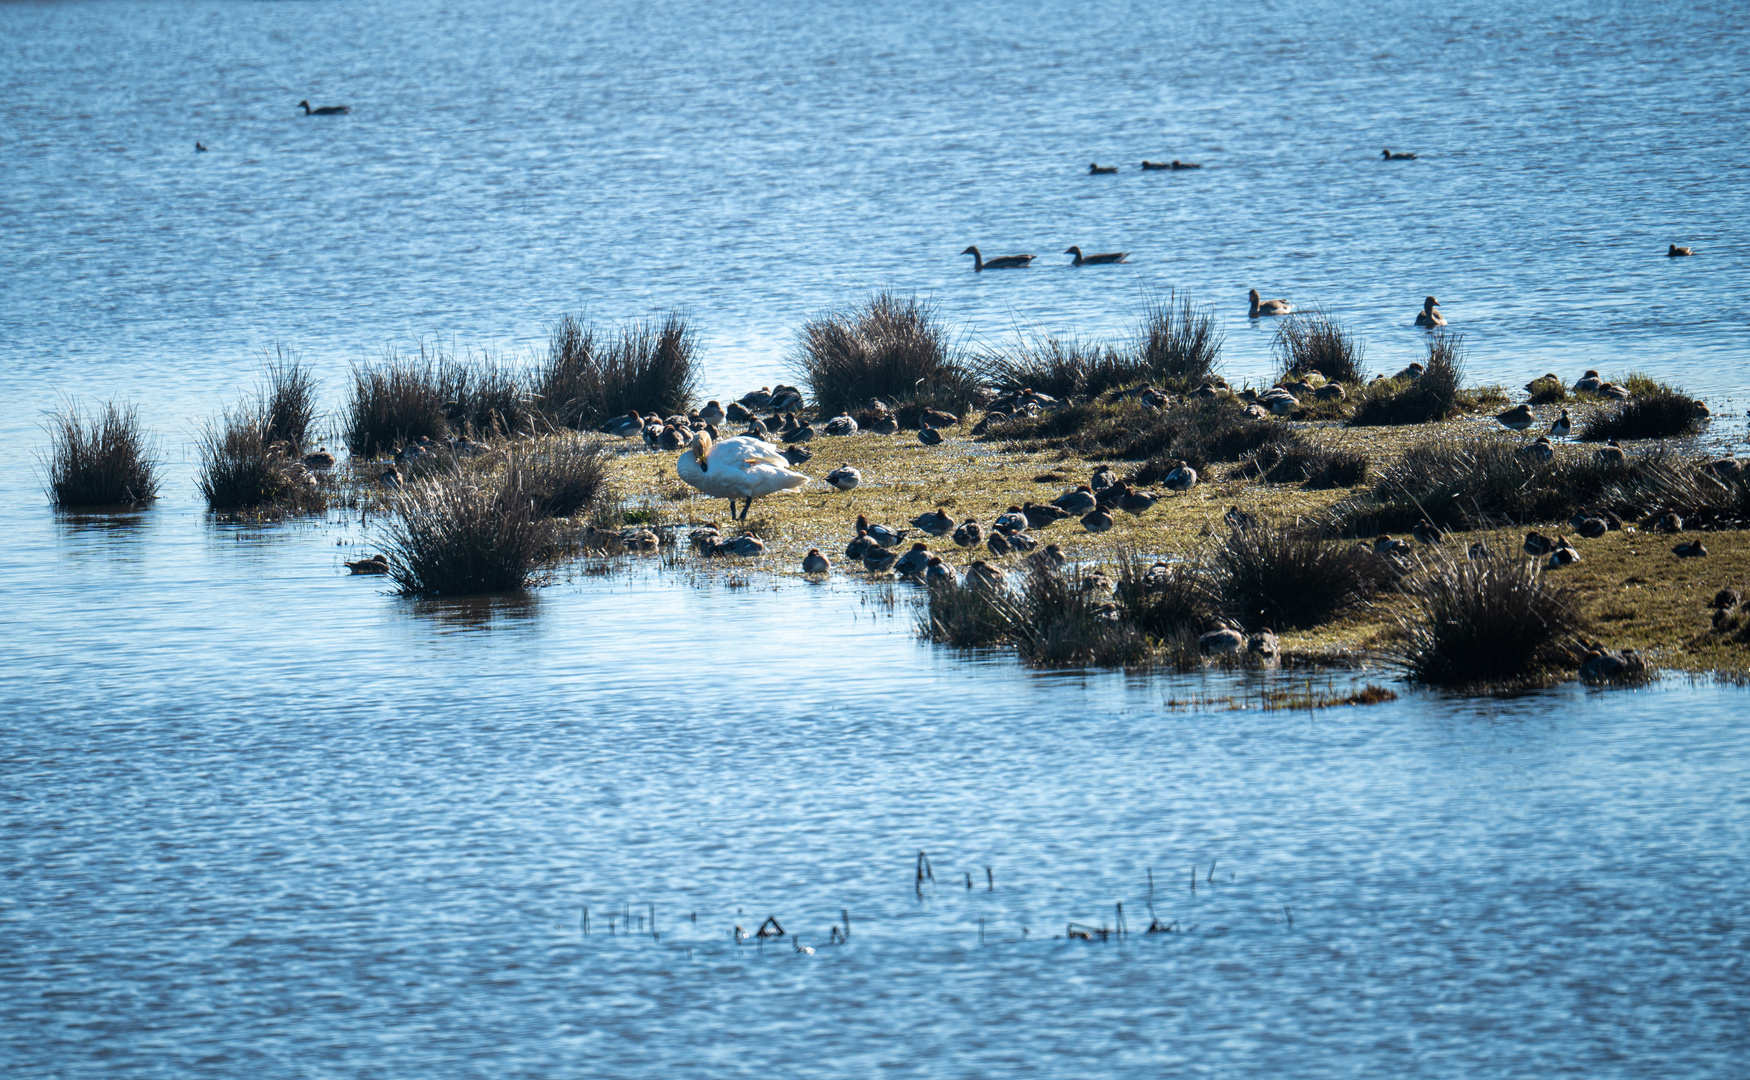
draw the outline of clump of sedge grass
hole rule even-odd
[[[404,595],[449,596],[499,592],[523,588],[535,582],[537,569],[554,536],[551,520],[537,509],[538,492],[531,487],[529,471],[514,460],[496,477],[480,477],[458,468],[408,488],[395,499],[394,512],[379,530],[379,540],[389,559],[390,577]]]
[[[1536,562],[1508,557],[1475,561],[1456,557],[1435,562],[1411,588],[1413,610],[1402,622],[1395,654],[1413,680],[1449,688],[1508,688],[1541,684],[1574,665],[1574,646],[1586,625],[1573,590],[1552,585]]]
[[[489,440],[534,433],[545,426],[524,388],[519,372],[509,366],[484,354],[470,354],[462,357],[440,356],[437,368],[439,392],[443,400],[445,421],[450,430]]]
[[[964,648],[991,648],[1013,641],[1012,606],[1004,603],[1002,593],[955,583],[931,586],[928,594],[927,603],[920,616],[920,635],[934,642]]]
[[[1311,628],[1354,609],[1367,605],[1391,576],[1383,559],[1347,543],[1329,541],[1319,533],[1262,523],[1246,531],[1234,530],[1214,553],[1212,563],[1213,578],[1227,612],[1251,626],[1268,626],[1278,630]]]
[[[1364,379],[1362,364],[1363,345],[1326,310],[1315,307],[1282,319],[1278,322],[1274,344],[1285,379],[1316,372],[1330,382],[1358,384]]]
[[[697,333],[682,313],[672,311],[658,320],[637,322],[609,334],[570,315],[563,317],[551,333],[547,358],[536,373],[533,384],[534,396],[555,424],[580,430],[591,430],[610,419],[632,411],[663,416],[686,412],[698,389]]]
[[[1300,484],[1307,490],[1354,487],[1367,482],[1369,464],[1365,454],[1349,449],[1330,449],[1303,442],[1267,444],[1252,454],[1237,472],[1239,476],[1258,479],[1271,484]]]
[[[271,508],[282,513],[308,513],[323,510],[327,502],[312,473],[303,464],[290,442],[269,438],[270,417],[265,402],[244,405],[234,411],[227,410],[219,422],[209,423],[196,439],[200,461],[195,483],[212,511]]]
[[[1701,423],[1697,400],[1677,390],[1662,386],[1644,396],[1636,396],[1596,412],[1588,418],[1582,427],[1579,437],[1582,441],[1629,440],[1667,438],[1692,434],[1700,429]]]
[[[567,517],[594,512],[599,505],[609,500],[608,464],[606,451],[599,442],[562,434],[540,440],[535,447],[516,458],[527,492],[537,512],[548,517]]]
[[[1686,460],[1667,449],[1643,453],[1620,462],[1603,459],[1589,451],[1562,450],[1548,464],[1517,452],[1522,444],[1507,439],[1443,436],[1415,444],[1383,469],[1369,497],[1349,501],[1334,508],[1338,525],[1355,536],[1408,529],[1425,518],[1445,527],[1466,528],[1494,523],[1516,524],[1565,519],[1583,505],[1608,509],[1627,519],[1638,518],[1668,501],[1671,509],[1708,506],[1715,515],[1731,516],[1736,500],[1726,480],[1701,475],[1699,462]]]
[[[1021,338],[1013,348],[984,358],[979,365],[980,378],[1006,391],[1030,389],[1064,400],[1100,393],[1109,388],[1140,380],[1135,365],[1107,344],[1085,344],[1048,335]]]
[[[1116,598],[1125,621],[1158,642],[1169,642],[1189,635],[1193,640],[1220,611],[1220,600],[1202,564],[1189,558],[1162,565],[1147,562],[1133,549],[1120,549],[1118,556],[1119,579],[1116,588]]]
[[[147,439],[134,406],[110,403],[88,418],[71,402],[51,416],[48,424],[50,447],[44,464],[47,475],[47,490],[52,503],[59,508],[136,505],[152,501],[158,496],[157,464],[148,457]]]
[[[1143,377],[1178,392],[1194,390],[1215,376],[1220,366],[1220,354],[1224,339],[1212,308],[1194,306],[1189,298],[1180,298],[1170,292],[1166,299],[1150,298],[1140,321],[1134,353],[1136,365]]]
[[[318,417],[319,384],[310,369],[296,357],[276,348],[274,357],[266,365],[263,387],[259,393],[263,434],[268,443],[285,443],[292,453],[300,455],[308,448]]]
[[[439,369],[438,359],[422,347],[417,357],[390,351],[377,363],[352,369],[352,388],[344,423],[345,442],[354,455],[371,455],[393,450],[422,436],[441,440],[447,432],[446,391]]]
[[[1367,389],[1349,422],[1355,426],[1375,426],[1417,424],[1445,420],[1457,410],[1463,401],[1464,356],[1463,335],[1439,330],[1428,338],[1428,354],[1421,377],[1411,381],[1387,380]]]
[[[1067,575],[1042,566],[1031,567],[1015,600],[1013,618],[1017,650],[1024,662],[1033,667],[1118,667],[1138,664],[1150,657],[1151,648],[1145,635],[1122,618],[1118,604],[1102,581],[1077,574]]]
[[[935,407],[960,415],[975,400],[978,387],[975,375],[950,341],[948,332],[931,303],[882,290],[860,306],[824,313],[808,320],[799,331],[789,360],[823,416],[861,409],[873,398],[881,399],[898,412],[902,423],[913,422],[923,407]]]

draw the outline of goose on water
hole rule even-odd
[[[306,116],[313,115],[323,116],[348,114],[351,108],[345,105],[325,106],[313,109],[306,99],[297,104],[303,108]]]
[[[976,246],[968,246],[961,254],[971,254],[975,260],[975,273],[988,269],[1003,269],[1026,268],[1036,256],[1031,254],[1010,255],[985,260]]]
[[[1127,259],[1128,252],[1120,252],[1104,253],[1084,256],[1079,246],[1072,246],[1063,253],[1074,255],[1071,266],[1078,267],[1086,265],[1098,265],[1122,263]]]
[[[1426,296],[1422,310],[1416,315],[1415,326],[1422,328],[1436,328],[1446,326],[1447,322],[1441,314],[1434,310],[1440,304],[1434,296]]]
[[[730,499],[732,520],[736,520],[735,501],[739,498],[745,500],[739,519],[745,520],[753,498],[795,490],[807,483],[808,477],[791,469],[777,447],[756,438],[736,437],[715,442],[707,431],[694,433],[687,451],[677,460],[677,472],[683,481],[706,495]]]
[[[1276,299],[1261,301],[1259,292],[1253,288],[1249,293],[1250,306],[1249,317],[1256,318],[1267,316],[1273,316],[1286,315],[1292,313],[1292,305],[1288,301],[1281,299]]]

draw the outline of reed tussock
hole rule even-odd
[[[1214,308],[1194,305],[1189,298],[1170,293],[1164,300],[1158,297],[1149,299],[1140,320],[1134,352],[1135,362],[1143,378],[1177,392],[1193,391],[1217,375],[1220,367],[1220,354],[1226,336],[1219,330]]]
[[[1447,419],[1466,403],[1463,389],[1464,371],[1464,336],[1440,329],[1430,336],[1422,376],[1413,380],[1387,380],[1369,388],[1357,405],[1349,423],[1354,426],[1389,426],[1435,422]]]
[[[379,362],[352,369],[352,387],[343,422],[343,434],[347,446],[353,455],[366,456],[386,453],[423,437],[439,440],[447,433],[446,394],[438,358],[422,346],[418,355],[406,355],[390,350]]]
[[[1195,637],[1220,613],[1221,601],[1202,560],[1193,556],[1175,562],[1157,563],[1146,560],[1134,549],[1120,548],[1117,559],[1118,577],[1115,595],[1125,622],[1158,642],[1171,642],[1189,637],[1195,651]]]
[[[1281,364],[1284,380],[1316,372],[1330,382],[1356,385],[1364,380],[1362,361],[1365,346],[1324,308],[1315,307],[1285,317],[1278,322],[1273,345]]]
[[[1367,482],[1369,471],[1368,457],[1357,450],[1343,448],[1332,449],[1304,442],[1279,442],[1265,445],[1249,456],[1236,472],[1239,478],[1254,478],[1270,484],[1298,484],[1309,490],[1356,487]]]
[[[516,460],[530,499],[538,514],[554,518],[590,514],[610,500],[608,453],[599,442],[571,436],[557,436],[539,441],[534,448],[520,454]]]
[[[1575,666],[1575,647],[1587,626],[1573,590],[1551,584],[1537,563],[1512,557],[1477,561],[1451,557],[1434,562],[1411,586],[1412,610],[1402,620],[1394,654],[1412,680],[1454,689],[1507,688],[1543,684]]]
[[[1141,460],[1149,463],[1136,475],[1139,483],[1151,483],[1183,461],[1202,471],[1213,462],[1235,462],[1267,445],[1293,445],[1302,439],[1295,431],[1279,423],[1248,417],[1232,398],[1189,399],[1160,410],[1150,409],[1133,400],[1076,402],[1034,417],[1020,417],[992,429],[984,438],[1006,442],[1012,449],[1029,452],[1047,449],[1065,449],[1091,459]]]
[[[319,384],[310,369],[295,356],[276,348],[274,357],[267,362],[259,395],[264,438],[270,443],[285,443],[293,454],[300,455],[309,447],[318,419]]]
[[[1100,576],[1062,573],[1049,567],[1036,566],[1026,569],[1018,588],[986,589],[956,583],[930,588],[927,606],[920,618],[920,634],[934,642],[966,648],[1012,647],[1025,665],[1040,668],[1083,667],[1134,667],[1158,661],[1161,649],[1145,630],[1125,618],[1125,609],[1114,597],[1110,581]],[[1197,654],[1193,634],[1190,653]]]
[[[1729,514],[1734,501],[1729,483],[1699,475],[1698,464],[1662,448],[1612,462],[1588,451],[1564,450],[1548,463],[1517,452],[1523,444],[1506,439],[1444,435],[1416,444],[1382,469],[1369,496],[1341,503],[1332,510],[1339,525],[1353,536],[1408,529],[1424,518],[1451,529],[1565,519],[1582,506],[1599,506],[1627,519],[1639,518],[1667,501],[1676,507],[1712,505],[1716,513]]]
[[[410,486],[395,499],[392,513],[379,529],[378,538],[388,557],[391,578],[403,595],[454,596],[518,590],[534,583],[542,559],[554,541],[552,520],[536,507],[540,494],[531,486],[530,471],[514,459],[496,476],[480,477],[457,467],[427,481]]]
[[[917,414],[926,406],[961,415],[977,398],[978,378],[949,338],[949,332],[931,303],[882,290],[860,305],[814,316],[799,330],[788,363],[805,383],[820,414],[828,416],[863,409],[872,398],[879,398],[896,411],[902,423],[915,423]]]
[[[1583,424],[1579,436],[1580,441],[1592,442],[1670,438],[1693,434],[1700,430],[1702,422],[1697,400],[1680,391],[1661,386],[1644,396],[1636,396],[1593,413]]]
[[[548,426],[524,386],[522,376],[514,367],[484,354],[468,354],[461,357],[441,356],[437,365],[438,389],[442,399],[445,423],[450,431],[492,441],[534,433]]]
[[[1144,381],[1140,369],[1128,358],[1109,345],[1101,343],[1087,344],[1046,335],[1021,338],[1011,349],[985,357],[978,364],[979,377],[997,388],[1011,392],[1030,389],[1064,401],[1098,395],[1112,388]]]
[[[551,330],[547,356],[533,378],[533,396],[554,424],[578,430],[592,430],[608,420],[632,411],[663,416],[686,412],[696,395],[699,379],[697,333],[685,315],[675,310],[657,319],[636,322],[609,333],[572,316],[566,316]]]
[[[1385,560],[1352,544],[1331,540],[1317,532],[1262,523],[1252,529],[1231,531],[1225,543],[1213,551],[1211,576],[1227,613],[1249,625],[1293,630],[1310,628],[1367,605],[1396,576]]]
[[[210,510],[221,511],[271,509],[283,513],[313,513],[324,509],[328,503],[314,475],[305,467],[291,442],[269,438],[273,418],[268,400],[226,411],[220,420],[208,423],[196,438],[199,460],[196,483]]]
[[[50,441],[44,466],[50,500],[58,508],[136,505],[155,500],[158,492],[158,466],[150,459],[146,436],[134,406],[108,402],[92,416],[86,416],[71,402],[52,414],[47,425]]]

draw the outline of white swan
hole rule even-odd
[[[753,437],[741,436],[715,441],[707,431],[695,433],[687,451],[677,460],[677,471],[682,480],[707,495],[727,498],[731,503],[732,520],[736,519],[735,502],[738,498],[747,500],[738,519],[745,520],[753,498],[800,488],[808,482],[808,477],[787,467],[788,461],[776,446]]]

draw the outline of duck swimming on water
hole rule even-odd
[[[1089,169],[1089,175],[1110,175],[1118,173],[1118,168],[1114,166],[1101,167],[1096,164],[1090,164]]]
[[[1425,297],[1423,308],[1416,317],[1414,325],[1421,328],[1436,328],[1446,326],[1447,322],[1441,314],[1433,309],[1440,305],[1436,298],[1432,296]]]
[[[1122,263],[1126,260],[1128,253],[1122,252],[1104,253],[1084,256],[1079,246],[1071,246],[1063,253],[1075,255],[1071,265],[1077,267],[1088,265],[1102,265]]]
[[[1416,160],[1416,154],[1412,152],[1403,152],[1393,153],[1388,148],[1382,150],[1382,160]]]
[[[1255,289],[1249,291],[1250,306],[1249,317],[1254,318],[1269,316],[1288,315],[1292,310],[1292,305],[1288,301],[1281,299],[1276,299],[1261,301],[1259,292]]]
[[[344,115],[350,113],[350,107],[345,105],[326,106],[314,109],[306,99],[297,104],[304,109],[306,116],[315,115],[327,116],[332,115]]]
[[[1026,268],[1036,256],[1032,254],[1009,255],[985,260],[976,246],[968,246],[961,254],[971,254],[975,260],[975,273],[988,269],[1003,269]]]

